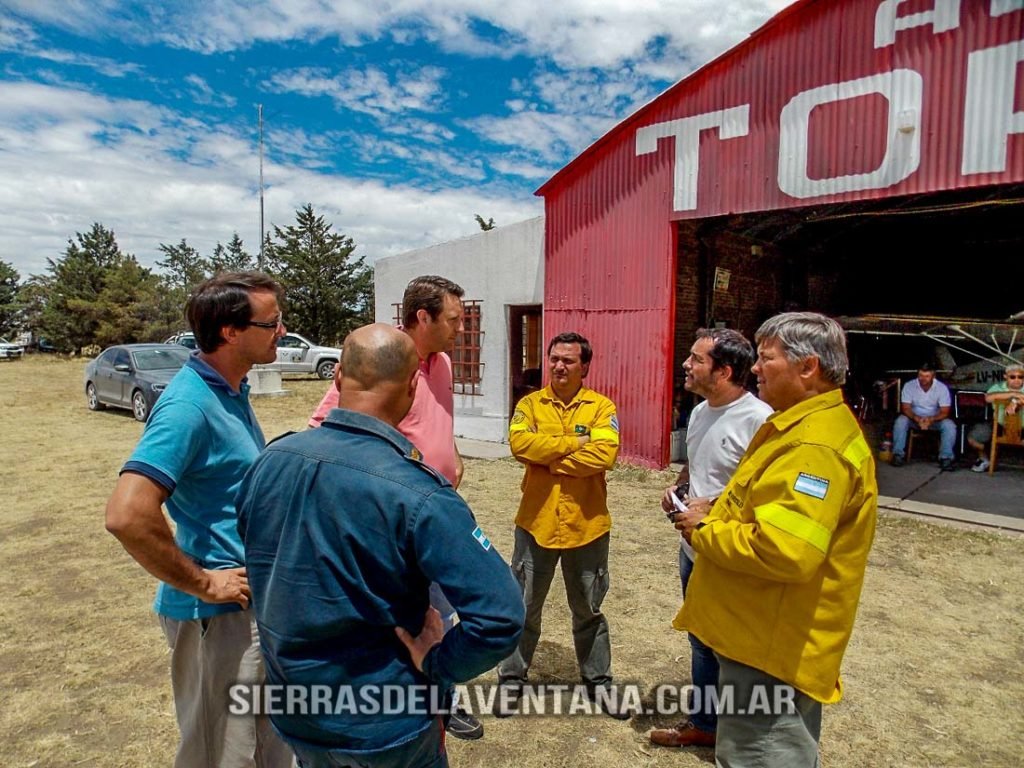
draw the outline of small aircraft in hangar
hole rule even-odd
[[[853,373],[869,373],[875,377],[911,378],[916,374],[923,342],[943,381],[953,389],[984,392],[995,382],[1002,380],[1004,368],[1010,362],[1024,362],[1024,310],[1000,321],[971,318],[876,314],[836,317],[837,322],[846,330],[851,351]],[[910,349],[906,342],[916,342]]]

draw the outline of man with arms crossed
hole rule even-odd
[[[697,555],[685,602],[673,626],[697,635],[718,657],[720,701],[731,692],[733,705],[719,711],[715,764],[727,768],[757,764],[766,768],[817,767],[822,705],[842,698],[840,664],[850,637],[876,522],[877,489],[873,456],[853,415],[843,401],[841,388],[848,367],[844,334],[837,322],[814,312],[790,312],[768,319],[757,332],[758,358],[753,368],[761,398],[776,410],[755,435],[730,482],[708,514],[696,508],[681,515],[679,524]]]
[[[516,651],[499,665],[498,674],[510,708],[499,705],[494,714],[507,717],[528,677],[528,671],[540,636],[543,605],[559,560],[572,615],[573,639],[581,675],[588,692],[605,702],[605,712],[619,719],[628,719],[629,714],[606,695],[611,686],[611,648],[607,621],[600,609],[609,586],[608,549],[611,523],[607,505],[605,472],[613,467],[619,449],[619,425],[613,402],[583,385],[593,355],[589,341],[575,332],[555,335],[548,347],[549,386],[524,397],[517,405],[509,431],[511,453],[526,466],[522,497],[516,519],[515,540],[511,566],[522,591],[526,609],[526,624]]]
[[[463,329],[462,287],[443,277],[427,275],[415,278],[407,285],[403,297],[403,330],[414,343],[419,360],[417,392],[411,408],[398,426],[399,431],[413,443],[422,454],[424,462],[435,469],[457,489],[463,476],[463,463],[454,440],[454,405],[452,363],[447,353],[454,345],[457,336]],[[484,730],[482,723],[465,709],[457,706],[447,724],[448,732],[458,738],[471,740],[482,738]],[[319,426],[331,409],[337,407],[339,394],[336,384],[332,384],[309,421],[311,427]],[[431,586],[431,604],[440,612],[446,630],[454,624],[455,611],[436,584]]]
[[[262,683],[264,673],[253,614],[249,609],[250,594],[233,496],[265,442],[248,400],[247,374],[252,365],[275,361],[277,340],[285,333],[279,302],[282,288],[267,275],[251,273],[224,273],[196,287],[185,310],[199,347],[163,392],[147,421],[143,436],[124,468],[106,508],[106,527],[147,571],[161,580],[154,605],[172,652],[172,686],[181,739],[175,761],[176,768],[283,767],[291,765],[292,755],[264,717],[229,715],[228,686],[237,683]],[[160,507],[164,505],[177,527],[173,536]]]
[[[754,348],[743,335],[732,329],[699,329],[690,355],[683,364],[685,389],[705,398],[692,412],[686,434],[687,460],[675,485],[667,489],[661,505],[668,514],[676,511],[671,494],[683,500],[689,509],[708,511],[712,502],[726,486],[754,434],[772,412],[772,408],[748,392],[746,386],[754,359]],[[691,648],[691,680],[696,691],[690,718],[671,728],[653,730],[649,737],[652,743],[666,747],[714,746],[717,718],[709,691],[714,691],[718,681],[718,664],[713,652],[692,632],[688,635]],[[684,599],[695,556],[690,545],[681,538],[679,561]]]
[[[288,436],[270,445],[247,475],[238,495],[239,523],[270,682],[302,691],[305,704],[315,701],[315,689],[328,692],[324,707],[298,706],[270,712],[275,724],[294,748],[301,767],[358,766],[365,768],[430,768],[447,766],[442,725],[424,690],[433,685],[438,700],[452,686],[488,670],[514,647],[523,623],[523,603],[506,564],[476,524],[468,507],[448,482],[423,462],[417,448],[396,429],[412,404],[419,379],[417,350],[408,335],[383,323],[354,330],[346,340],[336,376],[341,399],[319,428]],[[444,634],[439,613],[428,605],[430,583],[439,583],[458,611],[461,622]]]

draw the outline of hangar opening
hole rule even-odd
[[[910,377],[922,361],[935,364],[940,376],[950,377],[956,367],[978,361],[973,355],[986,351],[956,338],[945,344],[895,323],[887,327],[885,318],[966,319],[999,323],[1024,310],[1024,236],[1019,225],[1024,204],[1024,185],[1017,184],[682,221],[677,224],[677,258],[673,380],[676,392],[682,389],[682,368],[697,328],[719,325],[736,328],[752,339],[757,327],[772,314],[789,309],[809,309],[842,318],[877,318],[871,323],[847,323],[850,358],[849,402],[874,395],[875,382]],[[673,429],[682,421],[693,400],[685,395],[673,415]],[[1024,330],[1013,349],[1024,347]]]

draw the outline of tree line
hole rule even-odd
[[[209,256],[204,256],[183,238],[176,244],[159,244],[162,255],[155,270],[141,266],[135,256],[122,251],[113,232],[97,222],[86,233],[76,233],[61,256],[47,260],[47,271],[23,280],[11,264],[0,259],[0,335],[11,337],[27,330],[65,352],[78,352],[91,345],[159,341],[186,327],[184,304],[194,286],[219,272],[257,269],[256,258],[246,250],[237,231],[226,245],[218,242]],[[285,293],[284,308],[287,327],[321,344],[338,345],[351,330],[373,320],[373,273],[362,257],[353,257],[354,240],[338,232],[308,204],[296,211],[295,223],[282,228],[275,225],[264,241],[264,270],[282,284]]]

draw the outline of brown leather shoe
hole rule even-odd
[[[706,732],[697,728],[689,721],[684,721],[671,728],[653,730],[649,737],[652,744],[668,747],[686,747],[690,746],[707,747],[714,748],[716,740],[715,734]]]

